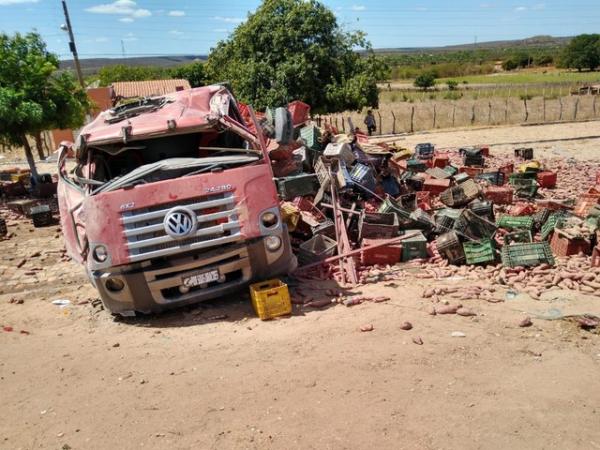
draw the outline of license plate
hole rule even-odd
[[[209,283],[214,281],[218,281],[220,277],[219,271],[216,269],[210,271],[196,274],[186,277],[182,278],[182,284],[187,287],[194,287]]]

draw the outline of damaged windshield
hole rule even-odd
[[[214,171],[218,171],[257,162],[262,158],[262,153],[252,147],[249,142],[230,130],[210,130],[206,132],[163,136],[155,138],[135,141],[127,143],[118,142],[99,146],[89,145],[88,163],[81,162],[75,171],[76,179],[82,185],[94,186],[92,194],[123,188],[130,186]]]

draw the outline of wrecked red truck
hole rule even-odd
[[[284,274],[295,269],[296,261],[291,249],[287,230],[281,219],[277,192],[262,130],[253,113],[249,124],[243,119],[239,105],[226,87],[215,85],[137,101],[105,111],[83,129],[73,146],[76,166],[71,168],[68,161],[69,145],[62,145],[58,160],[59,172],[58,198],[63,232],[67,250],[71,258],[85,267],[87,275],[99,293],[105,308],[114,314],[129,315],[154,312],[219,297],[241,289],[250,282]]]

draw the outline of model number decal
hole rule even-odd
[[[213,186],[213,187],[206,188],[206,191],[209,192],[213,193],[216,192],[228,191],[232,189],[234,187],[230,184],[226,184],[228,185]]]
[[[135,202],[128,202],[130,203],[125,203],[120,205],[120,210],[127,210],[132,208],[135,206]]]

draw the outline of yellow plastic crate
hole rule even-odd
[[[266,320],[285,315],[291,314],[292,310],[292,305],[287,285],[279,280],[276,279],[250,285],[250,290],[252,305],[258,317],[262,320]]]

